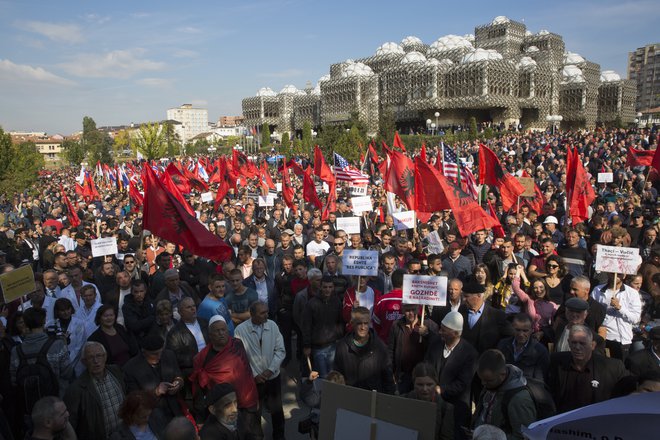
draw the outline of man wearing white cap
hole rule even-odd
[[[557,228],[559,222],[555,216],[550,215],[546,217],[543,223],[546,230],[551,236],[553,243],[557,246],[563,241],[564,237],[563,233]]]
[[[434,366],[438,374],[438,381],[442,398],[454,406],[454,416],[455,438],[460,439],[464,438],[462,427],[468,427],[470,420],[470,388],[476,369],[478,354],[474,347],[469,343],[461,338],[464,322],[463,316],[457,311],[450,311],[444,318],[441,323],[439,335],[432,340],[427,353],[426,360]]]

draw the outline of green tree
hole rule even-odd
[[[95,121],[91,117],[85,116],[83,119],[83,132],[81,142],[84,151],[87,155],[89,162],[93,164],[97,162],[112,164],[113,160],[111,152],[113,145],[113,141],[109,134],[102,132],[97,129]]]
[[[390,108],[384,106],[381,110],[379,117],[379,128],[378,132],[379,140],[380,141],[384,140],[388,145],[394,137],[396,129],[396,125],[393,113]]]
[[[312,127],[310,121],[306,121],[303,123],[302,136],[302,146],[304,154],[309,154],[313,147],[312,132]]]
[[[290,139],[289,134],[288,132],[284,132],[281,139],[281,149],[283,150],[287,150],[291,147],[291,143]]]
[[[66,163],[76,166],[83,162],[85,158],[85,152],[81,142],[77,140],[71,139],[67,139],[63,141],[62,146],[63,152],[62,157]]]
[[[140,125],[135,141],[137,149],[144,157],[145,159],[149,160],[161,158],[166,152],[166,148],[165,131],[161,125],[157,123],[147,124]]]
[[[469,140],[473,141],[477,139],[477,127],[476,118],[474,117],[470,117],[469,122]]]
[[[122,155],[124,151],[131,149],[131,145],[130,132],[124,129],[119,131],[113,140],[113,149],[115,157]]]
[[[163,127],[167,153],[167,156],[171,158],[175,156],[180,153],[182,144],[179,134],[175,132],[174,127],[170,120],[164,123]]]
[[[44,167],[45,163],[43,155],[39,153],[35,144],[31,142],[26,142],[16,145],[12,143],[11,136],[0,128],[0,193],[7,194],[24,190],[33,186],[38,177],[38,171]]]
[[[264,148],[270,145],[271,145],[271,138],[270,140],[271,134],[269,124],[265,123],[262,125],[261,134],[261,148]]]

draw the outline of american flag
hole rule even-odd
[[[466,166],[459,166],[457,156],[453,149],[447,146],[443,142],[442,146],[443,150],[443,173],[446,177],[456,181],[459,180],[461,185],[465,191],[467,193],[477,199],[478,197],[478,191],[476,181],[473,174]],[[460,180],[458,178],[458,174],[460,168]]]
[[[369,176],[364,174],[359,171],[350,168],[348,161],[338,154],[333,152],[334,158],[334,169],[336,177],[338,181],[345,181],[349,182],[353,185],[357,186],[362,185],[367,185],[369,182]]]

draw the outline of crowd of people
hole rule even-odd
[[[88,199],[73,190],[78,169],[68,168],[53,172],[20,194],[5,194],[0,201],[0,274],[31,265],[36,289],[26,296],[2,305],[0,320],[0,393],[2,397],[0,433],[4,438],[57,439],[263,439],[262,416],[269,412],[269,438],[284,439],[286,422],[281,391],[291,378],[311,413],[296,429],[315,437],[318,433],[322,380],[434,403],[437,408],[435,439],[522,438],[521,428],[545,417],[636,392],[660,392],[660,214],[658,170],[626,165],[627,149],[655,150],[658,132],[654,129],[539,132],[505,132],[488,143],[510,173],[526,171],[541,191],[543,200],[523,200],[505,213],[496,187],[486,193],[503,228],[479,230],[462,237],[450,209],[437,212],[413,228],[397,230],[392,213],[407,209],[400,200],[388,205],[382,177],[375,166],[366,189],[374,210],[360,214],[361,233],[349,233],[337,227],[337,218],[353,216],[348,182],[338,184],[336,210],[330,213],[304,202],[302,179],[292,175],[297,210],[277,197],[272,206],[259,206],[260,182],[243,179],[236,190],[231,189],[216,209],[196,191],[184,195],[202,225],[232,248],[232,259],[216,262],[142,229],[142,212],[108,175],[94,175],[99,196]],[[566,208],[566,146],[575,145],[597,195],[586,223],[572,224]],[[447,304],[430,307],[402,303],[405,274],[447,277]],[[636,274],[617,275],[596,270],[597,245],[635,247],[643,261]],[[378,251],[378,276],[342,275],[345,250]],[[90,240],[113,236],[117,242],[117,254],[94,257]],[[477,160],[479,144],[456,145],[456,153],[470,166]],[[81,224],[74,228],[60,186],[67,189]],[[613,182],[597,183],[598,172],[613,172]],[[432,148],[426,156],[431,163],[442,159]],[[167,164],[133,163],[162,171]],[[281,181],[277,166],[269,167],[271,179]],[[303,170],[314,158],[297,157]]]

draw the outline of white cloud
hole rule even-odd
[[[82,77],[89,77],[128,78],[138,73],[146,71],[157,71],[165,68],[165,63],[151,60],[142,57],[145,51],[138,48],[139,49],[117,50],[102,54],[88,53],[76,55],[69,61],[58,65],[71,74]]]
[[[196,27],[191,26],[187,26],[185,27],[181,27],[177,29],[180,32],[190,34],[197,34],[202,33],[202,30]]]
[[[176,58],[195,58],[199,56],[198,52],[186,49],[176,49],[172,51],[172,56]]]
[[[39,82],[60,85],[71,85],[75,84],[71,81],[54,74],[40,67],[33,67],[28,65],[16,64],[9,60],[5,59],[0,59],[0,79],[9,81],[32,82]]]
[[[172,86],[173,82],[171,79],[161,78],[144,78],[136,81],[136,83],[147,87],[160,88],[167,88]]]
[[[201,107],[209,105],[207,100],[199,99],[193,99],[188,102],[194,106],[198,106]]]
[[[306,72],[300,69],[287,69],[282,71],[276,72],[266,72],[258,74],[257,76],[263,78],[285,78],[301,76]]]
[[[44,36],[53,41],[67,43],[71,44],[84,42],[84,38],[79,26],[71,24],[63,24],[35,21],[23,21],[16,23],[16,26],[23,30],[35,33]]]
[[[83,17],[86,21],[91,22],[97,24],[103,24],[111,20],[111,16],[102,16],[98,14],[94,13],[88,13],[83,16]]]

